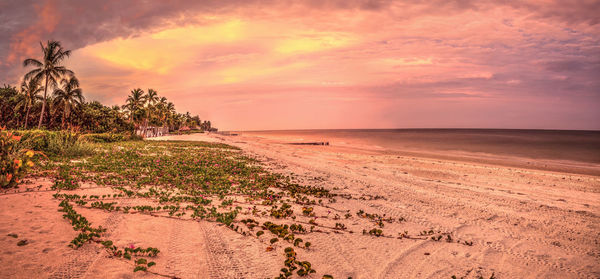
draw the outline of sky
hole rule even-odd
[[[600,129],[600,1],[584,0],[471,1],[467,0],[398,1],[352,0],[268,1],[244,0],[171,1],[129,0],[85,1],[81,0],[0,0],[0,83],[16,85],[28,69],[21,66],[24,58],[41,58],[40,41],[57,40],[74,53],[65,63],[80,80],[86,99],[99,101],[107,105],[123,104],[132,88],[154,89],[174,103],[178,111],[196,114],[223,130],[366,128],[479,128]]]

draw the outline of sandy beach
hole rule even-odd
[[[459,154],[429,152],[425,157],[416,152],[400,154],[347,146],[307,146],[289,145],[285,140],[246,134],[236,136],[194,134],[156,138],[152,140],[181,140],[221,142],[239,147],[247,154],[260,160],[272,172],[292,175],[300,184],[321,186],[347,198],[339,198],[333,203],[314,208],[323,225],[332,227],[337,221],[332,215],[339,215],[347,227],[345,234],[327,230],[305,236],[315,247],[298,253],[312,262],[318,273],[307,278],[319,278],[324,273],[337,278],[450,278],[454,275],[458,278],[527,278],[600,278],[600,266],[600,165],[585,164],[583,172],[571,172],[572,163],[564,170],[521,167],[523,158],[504,157],[481,161],[473,160]],[[280,252],[265,252],[265,239],[247,238],[213,222],[158,218],[145,215],[80,209],[91,222],[107,228],[107,233],[121,245],[154,246],[163,251],[157,259],[156,272],[181,278],[261,278],[277,276],[283,259]],[[99,247],[90,245],[74,250],[66,246],[75,234],[59,212],[48,179],[34,178],[14,192],[0,194],[0,243],[4,249],[0,255],[0,278],[161,278],[152,273],[132,273],[129,263],[108,258]],[[370,225],[356,214],[361,211],[399,220],[385,225],[382,229],[385,237],[365,236],[361,231]],[[111,194],[114,190],[85,182],[75,193]],[[431,240],[430,234],[444,236],[439,241]],[[17,246],[18,240],[28,240],[25,246]],[[353,217],[343,218],[348,213]]]
[[[470,279],[572,278],[600,279],[600,0],[450,1],[341,0],[247,1],[138,1],[0,0],[0,229],[0,279],[61,278],[174,279]]]

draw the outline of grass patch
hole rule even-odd
[[[25,131],[16,131],[15,134],[19,134],[21,138],[19,145],[23,148],[42,152],[53,159],[64,158],[71,158],[92,155],[94,152],[95,146],[77,133],[69,131],[58,131],[36,130],[29,130]]]

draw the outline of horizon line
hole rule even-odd
[[[484,128],[478,127],[464,128],[431,128],[424,127],[420,128],[311,128],[289,129],[269,129],[247,130],[223,130],[218,132],[262,132],[285,131],[296,131],[335,130],[341,131],[342,130],[491,130],[518,131],[561,131],[584,132],[600,132],[600,130],[578,129],[568,129],[546,128]]]

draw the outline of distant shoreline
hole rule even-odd
[[[218,141],[233,145],[244,142],[254,142],[274,146],[283,146],[287,145],[294,146],[299,149],[315,151],[319,150],[329,153],[354,154],[365,154],[389,156],[425,158],[467,163],[473,163],[498,166],[567,173],[600,176],[600,163],[571,160],[526,157],[513,154],[502,154],[455,150],[425,149],[399,149],[373,148],[357,142],[342,144],[339,139],[321,138],[330,145],[290,145],[290,143],[301,142],[300,139],[288,134],[284,135],[278,133],[276,136],[270,135],[247,133],[241,133],[237,136],[231,137],[227,136],[202,134],[182,136],[171,136],[153,139],[154,140],[189,140]],[[305,142],[316,142],[318,137],[304,138]]]
[[[552,132],[594,132],[600,134],[600,130],[574,129],[546,129],[542,128],[538,129],[514,128],[348,128],[350,129],[342,128],[319,128],[315,129],[277,129],[255,130],[223,130],[223,132],[277,132],[300,131],[413,131],[429,131],[427,130],[436,131],[450,130],[475,131],[529,131]]]

